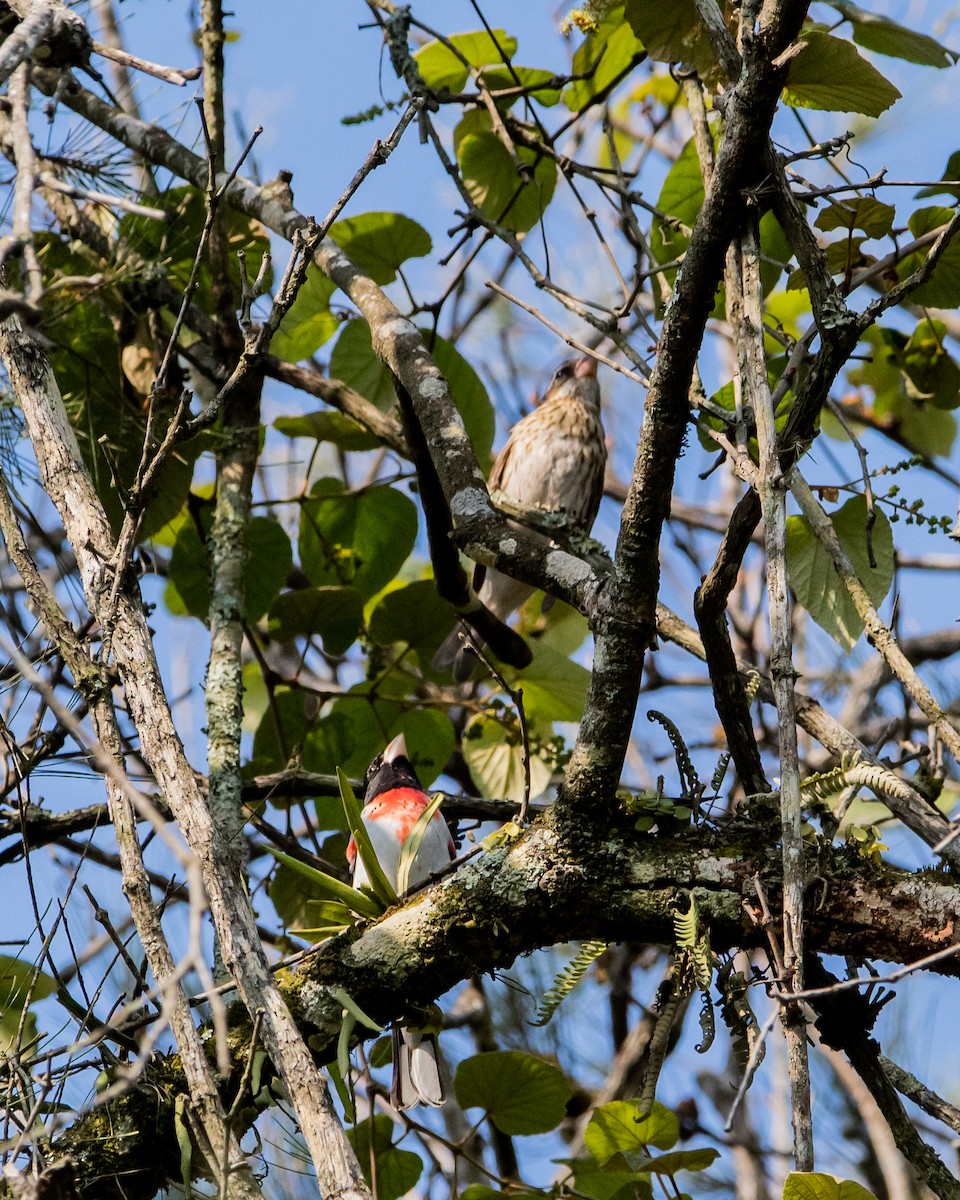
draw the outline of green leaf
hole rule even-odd
[[[551,107],[559,102],[561,93],[555,82],[557,76],[549,70],[527,67],[516,64],[509,66],[489,66],[482,69],[482,79],[487,88],[493,93],[498,109],[508,110],[521,96],[496,96],[495,93],[502,90],[510,90],[522,87],[527,89],[526,96],[545,107]]]
[[[377,1200],[397,1200],[415,1187],[423,1171],[423,1162],[417,1154],[394,1146],[392,1142],[393,1122],[386,1114],[379,1114],[374,1117],[372,1128],[370,1117],[347,1130],[346,1135],[355,1152],[366,1182],[371,1187],[375,1179]]]
[[[952,308],[960,304],[960,237],[954,237],[939,259],[931,277],[912,292],[909,298],[911,303],[932,307]],[[936,206],[916,210],[907,221],[911,233],[917,238],[940,228],[948,223],[955,211],[951,208]],[[904,280],[923,263],[931,247],[927,246],[923,251],[909,255],[897,265],[897,274],[900,280]]]
[[[783,1190],[783,1200],[876,1200],[873,1194],[860,1184],[853,1181],[843,1180],[831,1175],[811,1172],[791,1172],[785,1178]]]
[[[296,362],[311,357],[341,326],[338,317],[331,311],[329,301],[337,286],[321,271],[311,264],[308,268],[305,281],[298,292],[293,304],[283,318],[270,343],[270,353],[289,362]]]
[[[17,1050],[17,1034],[21,1032],[21,1044],[24,1049],[36,1040],[36,1021],[32,1013],[25,1018],[21,1029],[23,1009],[57,992],[57,983],[52,977],[42,971],[38,972],[32,964],[6,955],[0,955],[0,1053],[7,1054]]]
[[[960,199],[960,187],[955,183],[946,183],[940,184],[934,184],[921,189],[916,194],[917,199],[925,198],[943,194],[952,196],[955,200]],[[960,150],[953,152],[949,157],[941,179],[945,181],[955,181],[960,179]]]
[[[451,35],[446,39],[456,50],[465,62],[445,44],[438,41],[428,42],[413,55],[424,81],[429,87],[439,90],[445,88],[453,93],[463,91],[469,77],[469,66],[480,67],[502,63],[516,53],[518,42],[503,29],[493,29],[492,35],[485,30]]]
[[[629,1156],[629,1161],[636,1170],[652,1174],[672,1176],[682,1170],[695,1172],[707,1169],[719,1156],[719,1152],[712,1148],[705,1147],[697,1149],[675,1151],[653,1156]]]
[[[254,735],[252,761],[250,765],[253,772],[269,773],[286,769],[294,753],[303,741],[307,726],[304,704],[304,693],[299,689],[281,686],[275,688]]]
[[[320,442],[330,442],[347,451],[365,451],[377,448],[380,444],[379,439],[357,422],[339,412],[327,409],[295,417],[279,417],[272,424],[282,434],[290,438],[306,437],[313,438]]]
[[[957,429],[956,419],[948,413],[917,402],[907,396],[904,353],[908,340],[899,330],[875,326],[865,332],[862,339],[869,348],[869,357],[848,369],[847,378],[856,387],[870,387],[874,393],[873,414],[885,425],[902,438],[911,449],[930,455],[949,455]],[[823,427],[829,432],[829,422]]]
[[[551,722],[556,721],[580,721],[583,714],[590,674],[584,667],[540,641],[532,643],[533,657],[530,664],[521,670],[505,669],[505,676],[515,689],[522,689],[525,714],[529,721]]]
[[[329,231],[329,235],[356,265],[378,284],[385,285],[394,281],[399,267],[408,259],[427,256],[432,251],[432,241],[426,230],[414,220],[400,213],[388,212],[368,212],[334,222]]]
[[[932,37],[905,27],[882,15],[866,11],[848,0],[832,0],[832,6],[853,24],[853,40],[868,50],[921,65],[944,68],[957,61],[958,54],[945,48]]]
[[[574,54],[572,68],[574,74],[587,76],[568,85],[563,94],[563,102],[573,112],[580,112],[601,92],[608,88],[613,81],[626,72],[634,60],[640,61],[644,55],[644,47],[624,18],[623,6],[617,5],[604,15],[595,31],[587,35]]]
[[[292,564],[292,550],[288,536],[278,522],[269,518],[255,517],[248,523],[245,582],[244,619],[252,624],[263,616],[287,580]],[[180,526],[170,559],[166,595],[167,604],[176,615],[190,614],[206,622],[210,602],[209,561],[206,542],[202,542],[194,520],[188,519]],[[210,511],[204,510],[205,524],[213,517]]]
[[[487,112],[477,109],[467,113],[456,126],[453,136],[455,152],[465,184],[473,201],[484,216],[517,233],[527,232],[537,223],[553,196],[557,179],[557,168],[553,160],[543,156],[538,160],[534,151],[515,146],[515,159],[533,169],[526,179],[518,173],[513,157],[493,129],[491,119]]]
[[[799,602],[819,625],[845,650],[851,650],[863,630],[863,624],[829,557],[804,517],[792,515],[787,522],[787,562],[789,579]],[[893,540],[889,523],[882,510],[878,509],[871,539],[877,568],[870,567],[866,539],[866,502],[862,496],[854,496],[830,517],[837,534],[873,604],[877,607],[887,594],[893,577]]]
[[[649,1145],[665,1151],[671,1149],[679,1139],[679,1125],[675,1114],[657,1101],[648,1117],[640,1116],[639,1102],[615,1101],[599,1106],[592,1115],[584,1134],[584,1144],[601,1166],[617,1154],[645,1154]]]
[[[948,410],[960,407],[960,367],[945,349],[946,325],[941,321],[924,319],[917,326],[903,350],[903,369],[909,384],[907,397],[918,402],[928,403],[939,409]]]
[[[887,417],[906,446],[918,453],[945,456],[950,454],[956,438],[958,427],[957,419],[951,413],[926,406],[919,406],[903,396],[898,396],[890,404],[876,404],[875,410],[879,416]]]
[[[372,612],[369,619],[369,632],[372,639],[380,645],[403,643],[415,649],[421,669],[432,677],[431,659],[455,621],[455,612],[452,606],[438,595],[435,583],[431,580],[422,580],[394,590],[384,595]]]
[[[657,201],[657,208],[674,220],[668,221],[656,216],[651,229],[651,248],[658,262],[670,262],[682,256],[689,242],[689,234],[703,205],[704,197],[703,178],[695,144],[692,137],[684,146],[666,176]]]
[[[632,1169],[622,1155],[617,1155],[601,1168],[594,1160],[588,1158],[565,1160],[574,1173],[577,1191],[598,1200],[652,1200],[653,1193],[650,1175]]]
[[[247,567],[245,574],[244,619],[251,623],[258,621],[267,611],[287,581],[292,565],[292,549],[289,537],[278,521],[264,517],[254,517],[249,522],[246,533],[247,551],[246,555]]]
[[[496,1051],[471,1057],[459,1063],[454,1080],[454,1091],[462,1108],[480,1107],[484,1109],[497,1128],[507,1135],[531,1135],[549,1132],[557,1127],[565,1116],[566,1106],[573,1089],[560,1068],[533,1056],[519,1051]]]
[[[426,344],[450,387],[454,402],[459,411],[478,457],[483,461],[489,457],[495,431],[495,417],[485,388],[475,370],[449,342],[426,329],[420,329]],[[330,373],[358,391],[383,412],[390,410],[397,401],[390,372],[373,352],[367,322],[360,320],[347,322],[334,348],[330,364]]]
[[[523,783],[522,746],[519,733],[515,726],[508,728],[492,716],[482,713],[471,719],[464,731],[462,746],[462,753],[472,779],[482,797],[506,799],[519,803],[523,796]],[[549,785],[552,773],[551,768],[537,756],[530,755],[531,797],[539,796]]]
[[[361,595],[354,587],[324,586],[306,588],[281,594],[271,606],[266,630],[278,641],[286,641],[298,636],[320,636],[326,653],[337,655],[343,655],[357,638],[363,621],[363,603]]]
[[[890,233],[896,214],[895,207],[883,203],[872,197],[866,196],[853,199],[831,202],[818,215],[814,226],[825,232],[837,229],[851,230],[858,229],[862,231],[870,238],[881,238]]]
[[[559,600],[550,605],[547,612],[543,612],[543,604],[547,598],[541,593],[539,599],[525,605],[521,612],[519,631],[525,638],[538,646],[543,645],[558,653],[568,657],[582,646],[589,633],[589,626],[585,617],[575,609]]]
[[[801,36],[807,47],[790,61],[787,87],[784,92],[784,101],[789,105],[827,111],[854,112],[877,118],[902,96],[899,90],[874,67],[858,54],[852,43],[820,31],[810,31]]]
[[[386,413],[397,403],[392,376],[389,371],[373,351],[368,323],[361,319],[355,319],[347,322],[342,329],[330,357],[330,374],[360,393],[377,408]]]
[[[382,870],[374,848],[362,819],[361,807],[354,794],[349,779],[338,766],[337,773],[340,795],[348,825],[355,842],[357,853],[367,872],[371,888],[382,905],[389,906],[397,903],[397,895],[395,889]]]
[[[336,479],[322,478],[313,485],[310,497],[301,507],[299,548],[302,567],[313,585],[353,586],[365,600],[374,595],[391,580],[413,550],[417,532],[417,511],[412,501],[398,490],[388,486],[375,486],[358,493],[344,492],[343,485]]]
[[[716,79],[717,65],[706,29],[698,14],[694,0],[672,0],[667,5],[660,0],[626,0],[625,15],[634,32],[653,59],[668,63],[683,63],[692,65],[700,76],[707,80]]]
[[[324,896],[344,904],[359,915],[374,920],[382,914],[384,906],[368,896],[320,870],[311,866],[264,843],[264,849],[296,875],[304,879],[313,890],[316,896]]]

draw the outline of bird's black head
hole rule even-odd
[[[368,804],[378,796],[394,788],[402,787],[421,788],[417,775],[408,757],[404,734],[399,734],[389,744],[372,762],[367,770],[364,781],[364,804]]]

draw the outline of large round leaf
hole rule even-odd
[[[800,37],[806,44],[805,48],[791,60],[784,100],[789,105],[834,112],[851,112],[878,117],[901,96],[901,92],[873,66],[859,55],[851,42],[817,30],[811,30]]]
[[[316,481],[301,511],[299,547],[301,563],[311,582],[318,586],[353,586],[364,599],[371,597],[390,581],[412,551],[417,534],[417,511],[412,501],[398,490],[388,486],[376,486],[361,492],[345,492],[341,483],[331,477]]]
[[[292,564],[292,550],[289,538],[279,523],[269,518],[254,517],[247,527],[247,537],[244,608],[244,620],[253,623],[264,615],[288,578]],[[169,608],[178,615],[190,614],[206,621],[210,600],[209,565],[207,546],[201,539],[194,520],[186,520],[180,526],[169,564],[166,597]]]
[[[422,580],[389,592],[378,602],[369,618],[369,634],[378,644],[404,643],[416,651],[421,669],[431,672],[431,659],[455,621],[455,610],[437,594],[435,583],[431,580]]]
[[[328,654],[343,655],[358,637],[363,618],[363,603],[359,592],[354,587],[326,586],[306,588],[278,595],[271,608],[267,627],[269,634],[282,642],[298,636],[319,635]]]
[[[484,1109],[497,1128],[507,1135],[529,1135],[545,1133],[555,1129],[564,1118],[572,1087],[564,1074],[557,1066],[520,1051],[497,1051],[474,1056],[461,1062],[456,1071],[454,1087],[458,1101],[463,1108],[479,1107]]]
[[[523,751],[519,730],[513,723],[508,728],[499,720],[487,714],[479,714],[469,722],[464,732],[462,752],[472,779],[483,797],[511,800],[518,803],[522,800],[524,790]],[[539,796],[549,785],[553,769],[533,753],[530,759],[531,797]]]
[[[399,267],[410,258],[427,256],[432,250],[432,241],[426,230],[414,220],[400,213],[388,212],[368,212],[338,221],[331,226],[329,235],[352,261],[378,284],[385,285],[393,282]]]
[[[449,384],[454,403],[462,418],[478,457],[483,461],[489,456],[495,432],[495,418],[485,387],[474,369],[448,341],[422,328],[421,333],[439,369]],[[361,320],[353,320],[344,327],[331,354],[330,373],[359,392],[384,412],[388,410],[397,402],[392,377],[385,366],[373,352],[368,324]]]
[[[505,55],[509,60],[516,53],[518,42],[503,29],[485,30],[451,35],[442,42],[434,40],[421,47],[414,56],[421,74],[428,86],[437,90],[445,88],[453,92],[462,91],[469,77],[469,67],[480,67],[503,63]]]
[[[787,563],[789,580],[798,600],[820,626],[845,650],[851,650],[863,630],[863,623],[846,588],[834,568],[832,560],[804,517],[794,516],[787,520]],[[866,532],[867,526],[866,502],[862,496],[854,496],[830,517],[836,532],[873,604],[878,606],[885,597],[892,581],[894,557],[892,534],[888,520],[882,510],[877,510],[871,538],[875,567],[871,566]]]
[[[392,1142],[393,1121],[386,1114],[378,1114],[373,1119],[372,1138],[370,1117],[347,1130],[347,1138],[353,1147],[367,1183],[372,1186],[375,1177],[377,1200],[397,1200],[415,1187],[423,1171],[423,1163],[419,1156],[411,1151],[399,1149]]]
[[[856,1181],[842,1180],[834,1176],[815,1172],[790,1172],[784,1181],[783,1200],[875,1200],[873,1193]]]
[[[473,110],[460,121],[454,131],[454,145],[463,178],[473,200],[483,215],[516,232],[527,232],[537,223],[553,196],[557,178],[557,168],[552,160],[544,157],[537,161],[534,152],[521,148],[515,148],[516,161],[493,128],[490,116],[485,111]],[[518,172],[517,161],[529,169],[523,175]]]
[[[603,1105],[596,1109],[591,1117],[584,1135],[584,1143],[597,1162],[603,1164],[617,1154],[644,1154],[650,1145],[663,1150],[672,1149],[679,1137],[679,1125],[675,1115],[659,1103],[655,1103],[652,1112],[646,1117],[641,1116],[638,1102],[615,1101]]]
[[[339,324],[337,316],[331,311],[329,301],[336,287],[331,280],[317,268],[311,265],[308,269],[305,281],[298,292],[293,304],[284,317],[270,342],[270,353],[291,362],[296,362],[311,356],[337,331]]]

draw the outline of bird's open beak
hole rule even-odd
[[[383,752],[382,758],[385,763],[392,763],[397,759],[401,757],[407,758],[408,756],[404,733],[400,733],[388,745]]]
[[[577,379],[582,379],[590,377],[596,378],[597,374],[597,361],[591,357],[583,357],[576,362],[574,369],[574,374]]]

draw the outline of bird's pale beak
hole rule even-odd
[[[591,357],[583,357],[576,362],[574,369],[574,374],[577,379],[592,378],[596,378],[597,374],[597,361]]]
[[[383,761],[387,763],[392,763],[400,757],[407,758],[408,756],[404,733],[400,733],[390,742],[383,752]]]

